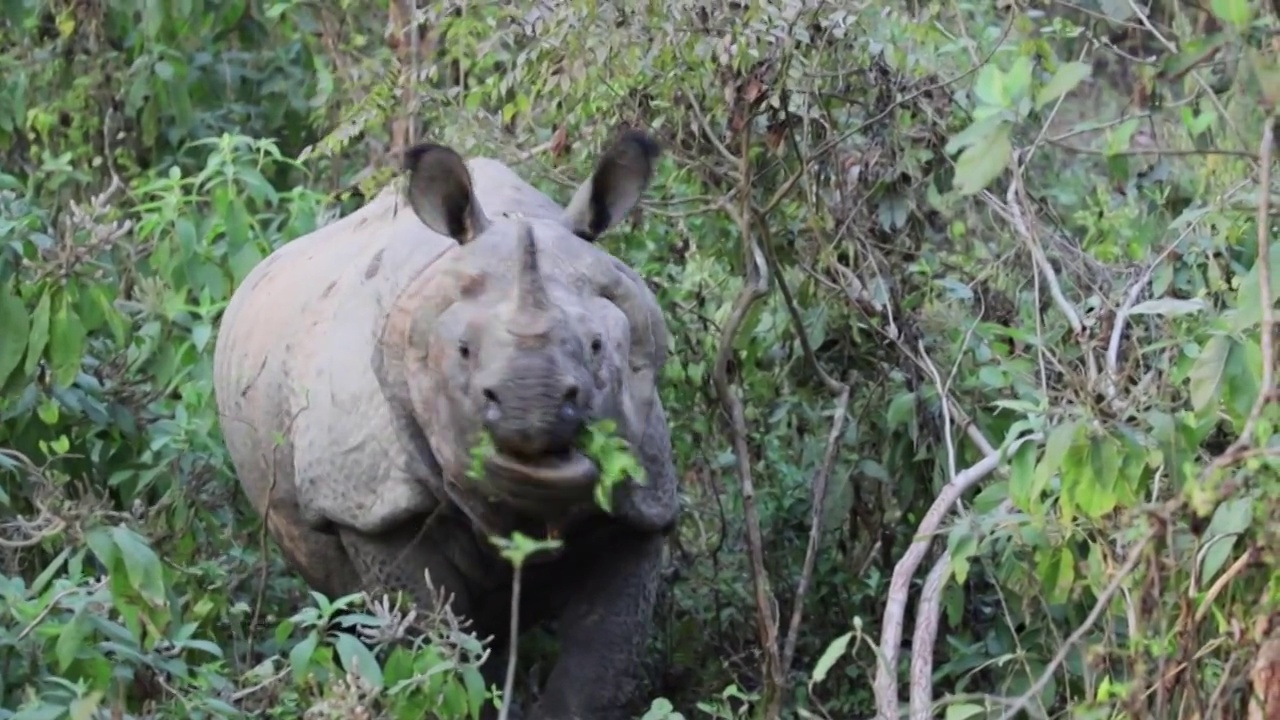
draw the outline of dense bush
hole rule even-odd
[[[1143,5],[1121,2],[856,6],[822,0],[636,2],[416,3],[13,0],[0,6],[0,669],[0,718],[469,717],[497,695],[478,681],[482,647],[445,607],[409,609],[383,599],[312,594],[283,563],[233,479],[212,404],[211,352],[220,312],[240,279],[273,249],[352,210],[392,179],[405,144],[424,137],[506,160],[562,201],[605,139],[622,125],[647,127],[665,142],[660,174],[631,223],[605,242],[652,283],[674,334],[664,388],[686,508],[671,545],[650,718],[777,717],[1124,718],[1278,717],[1280,702],[1280,517],[1274,333],[1280,262],[1270,223],[1273,110],[1280,89],[1272,5],[1249,0]],[[526,646],[519,679],[542,672],[538,646]]]

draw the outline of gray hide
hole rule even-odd
[[[666,325],[656,299],[632,270],[592,242],[633,208],[648,183],[659,151],[647,136],[627,132],[606,151],[565,210],[495,159],[462,160],[451,149],[425,144],[408,153],[408,191],[385,190],[361,210],[280,247],[248,275],[223,314],[215,351],[215,389],[222,431],[240,483],[289,562],[313,588],[332,596],[365,590],[406,590],[421,603],[432,603],[423,574],[453,597],[453,608],[496,644],[486,677],[501,686],[512,571],[486,539],[491,534],[560,535],[565,548],[525,568],[521,625],[557,617],[562,653],[531,716],[536,720],[608,720],[627,717],[642,691],[640,658],[650,633],[664,535],[677,519],[677,485],[666,418],[655,387],[668,351]],[[563,443],[584,421],[612,417],[646,469],[648,484],[625,483],[614,492],[612,515],[593,505],[589,492],[599,469]],[[467,479],[468,447],[483,426],[503,441],[482,482]]]

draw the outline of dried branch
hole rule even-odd
[[[951,556],[949,550],[944,549],[927,576],[917,604],[916,622],[910,658],[909,712],[911,720],[932,720],[933,694],[932,690],[933,652],[941,609],[941,593],[949,570]]]
[[[743,287],[722,330],[712,375],[717,394],[729,419],[738,475],[741,488],[756,605],[756,617],[761,649],[765,653],[764,672],[771,707],[766,717],[772,720],[778,717],[781,689],[784,682],[779,651],[776,612],[763,557],[763,543],[758,509],[756,505],[747,427],[743,402],[734,394],[728,375],[728,364],[733,354],[733,343],[750,309],[768,293],[769,281],[768,265],[763,253],[753,239],[751,224],[749,130],[742,133],[742,151],[739,160],[739,206],[725,205],[737,224],[743,245],[744,261],[749,270]]]
[[[814,478],[811,493],[811,522],[807,546],[801,573],[794,596],[792,613],[785,640],[785,645],[781,659],[781,667],[784,678],[791,668],[802,617],[804,600],[812,577],[822,526],[822,518],[825,505],[828,481],[837,456],[837,451],[845,422],[851,391],[849,385],[844,385],[836,403],[831,429],[829,433],[822,463]]]
[[[1012,440],[1005,452],[988,453],[978,462],[955,475],[943,488],[921,520],[912,543],[894,568],[881,625],[880,657],[873,685],[879,718],[892,718],[897,716],[897,697],[898,685],[896,673],[906,605],[909,599],[910,583],[932,542],[942,520],[962,494],[987,477],[1000,466],[1006,454],[1011,454],[1026,441],[1037,441],[1042,437],[1038,434],[1031,434]]]

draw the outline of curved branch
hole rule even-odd
[[[1015,439],[1009,444],[1006,451],[987,454],[978,462],[959,473],[944,486],[919,524],[915,539],[895,567],[891,578],[888,597],[882,620],[880,659],[873,684],[878,715],[882,718],[897,717],[897,696],[898,686],[896,672],[906,606],[909,598],[910,584],[925,555],[942,520],[962,494],[987,477],[1000,466],[1006,453],[1012,453],[1026,441],[1038,441],[1042,437],[1038,432]]]

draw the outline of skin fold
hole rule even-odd
[[[453,598],[453,609],[494,645],[485,678],[502,686],[513,571],[488,540],[491,535],[557,536],[564,547],[529,559],[522,578],[521,627],[555,619],[562,652],[529,716],[533,720],[608,720],[627,718],[643,703],[642,658],[652,630],[664,538],[678,517],[677,483],[667,420],[655,386],[667,354],[667,326],[655,297],[631,268],[593,243],[635,206],[651,178],[660,151],[647,135],[627,131],[607,148],[567,206],[561,207],[495,159],[464,160],[449,147],[424,143],[406,153],[407,186],[388,190],[355,213],[283,246],[253,269],[224,312],[215,350],[215,390],[222,430],[239,482],[286,558],[312,588],[330,595],[404,590],[422,604],[434,603],[424,577]],[[611,418],[646,472],[645,484],[628,480],[614,488],[610,514],[592,500],[600,468],[574,445],[589,422]],[[479,479],[468,477],[472,449],[484,429],[495,448]]]

